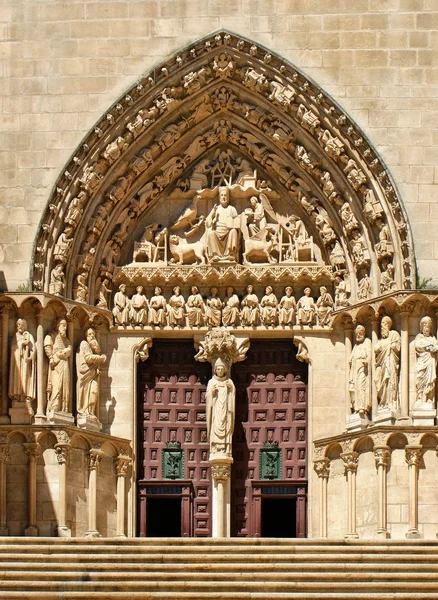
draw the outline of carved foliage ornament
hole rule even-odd
[[[210,362],[218,358],[222,358],[226,357],[230,362],[240,362],[245,360],[250,343],[248,338],[237,338],[225,328],[219,327],[215,327],[205,335],[205,340],[198,342],[198,350],[195,359],[201,362]]]

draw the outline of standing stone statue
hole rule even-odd
[[[211,455],[220,453],[229,456],[232,454],[232,437],[234,429],[235,411],[235,388],[234,384],[229,376],[230,365],[225,359],[219,358],[215,361],[213,378],[209,380],[207,387],[206,396],[207,432]]]
[[[106,361],[106,355],[101,353],[101,349],[96,337],[95,332],[93,328],[88,328],[85,333],[86,339],[81,342],[76,358],[77,378],[77,411],[79,415],[96,417],[96,407],[98,407],[99,397],[99,379],[100,371],[99,367]]]
[[[401,338],[398,332],[391,329],[392,325],[392,319],[388,316],[384,316],[381,322],[381,337],[378,341],[374,349],[375,359],[375,379],[378,399],[380,408],[388,408],[395,412],[399,409],[399,396],[398,392],[401,346]]]
[[[30,415],[33,415],[32,402],[36,397],[36,349],[35,340],[28,330],[26,320],[19,318],[16,323],[16,331],[11,343],[11,356],[9,376],[9,387],[8,394],[12,402],[13,407],[26,405],[27,410]]]
[[[70,413],[70,375],[69,358],[72,352],[72,347],[70,342],[67,337],[67,321],[61,318],[58,322],[55,333],[46,336],[44,340],[44,346],[45,352],[49,360],[49,366],[47,390],[48,403],[47,406],[47,416],[52,417],[57,412]]]
[[[416,403],[420,404],[429,404],[430,408],[434,408],[436,395],[436,368],[438,356],[438,343],[436,337],[432,335],[432,319],[427,316],[421,319],[420,324],[420,332],[415,339],[416,363]]]
[[[355,330],[356,341],[349,359],[349,390],[352,412],[363,417],[371,410],[371,365],[372,353],[371,340],[366,337],[365,327],[358,325]]]

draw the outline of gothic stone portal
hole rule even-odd
[[[295,350],[290,341],[257,341],[253,340],[246,361],[233,365],[232,376],[237,388],[236,423],[233,443],[232,490],[232,536],[259,536],[282,530],[289,536],[306,537],[307,447],[307,366],[296,361]],[[149,360],[138,367],[139,416],[138,436],[139,448],[138,486],[139,504],[139,536],[167,534],[166,523],[180,521],[179,531],[172,530],[170,535],[195,536],[211,536],[211,482],[205,414],[205,389],[212,370],[208,363],[195,363],[193,341],[155,340]],[[162,498],[162,512],[156,511]],[[281,511],[287,507],[287,518]],[[157,527],[157,520],[163,524]]]

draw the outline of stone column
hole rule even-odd
[[[401,312],[401,338],[400,383],[400,416],[403,418],[409,418],[409,329],[409,312],[405,310]]]
[[[418,529],[418,471],[422,453],[422,445],[413,444],[405,447],[405,456],[409,472],[409,528],[405,538],[412,539],[417,539],[422,537]]]
[[[124,455],[119,455],[115,460],[117,483],[117,505],[116,528],[116,537],[122,538],[126,538],[125,527],[125,507],[126,485],[126,478],[129,467],[131,463],[131,457]]]
[[[70,342],[72,349],[68,362],[70,374],[70,390],[69,399],[70,397],[69,405],[68,416],[74,420],[72,414],[73,410],[74,386],[74,382],[76,382],[76,372],[74,360],[75,360],[74,329],[74,317],[71,313],[67,319],[67,336]]]
[[[345,372],[346,374],[345,379],[346,401],[346,417],[347,423],[351,413],[351,406],[349,388],[349,363],[353,345],[353,323],[349,320],[344,322],[345,348]]]
[[[209,460],[211,465],[213,481],[213,502],[214,512],[212,538],[217,538],[230,537],[230,484],[232,457],[224,457],[216,458],[211,456]]]
[[[378,406],[377,397],[377,393],[375,379],[375,356],[374,352],[376,345],[378,341],[379,333],[379,321],[377,317],[371,321],[372,329],[372,338],[371,336],[372,344],[372,420],[376,420]]]
[[[9,446],[6,444],[0,444],[0,536],[6,536],[10,534],[7,525],[7,490],[6,486],[7,482],[7,464],[9,461]]]
[[[71,537],[71,531],[67,524],[67,466],[71,448],[70,444],[60,443],[55,444],[55,449],[59,466],[59,492],[58,515],[58,522],[57,529],[58,537],[64,537],[68,538]]]
[[[358,464],[358,452],[346,452],[341,454],[341,457],[344,462],[345,472],[347,478],[348,492],[348,532],[344,537],[347,539],[356,539],[359,537],[356,531],[356,476]]]
[[[314,461],[314,469],[317,474],[320,481],[320,508],[319,531],[319,536],[322,538],[327,538],[327,520],[328,516],[327,493],[328,482],[330,470],[330,459],[324,458]]]
[[[37,502],[36,489],[36,471],[37,461],[41,451],[40,445],[37,443],[25,443],[24,446],[29,458],[28,485],[28,525],[25,530],[25,536],[38,536],[38,528],[36,524],[37,520],[36,515]]]
[[[89,453],[89,487],[88,491],[89,525],[88,530],[85,535],[88,538],[101,537],[97,529],[97,472],[103,453],[100,449],[91,449]]]
[[[45,358],[44,342],[43,313],[40,310],[37,315],[37,334],[36,338],[37,352],[37,404],[36,413],[34,419],[34,424],[42,424],[46,423],[45,407],[46,401],[46,383],[44,376],[44,356]]]
[[[8,339],[9,311],[9,307],[5,305],[0,307],[1,321],[1,337],[2,341],[1,346],[1,387],[2,391],[1,393],[0,416],[0,424],[10,424],[10,418],[8,412],[8,352],[9,348]]]
[[[377,538],[389,539],[391,537],[387,527],[387,470],[390,464],[391,450],[388,445],[374,446],[374,454],[378,475],[378,521]]]

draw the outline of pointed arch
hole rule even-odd
[[[85,138],[59,177],[42,219],[35,244],[32,279],[34,289],[94,304],[96,280],[111,279],[121,259],[131,251],[133,240],[156,206],[181,186],[181,180],[187,179],[204,158],[221,149],[230,150],[245,158],[283,199],[288,207],[306,223],[334,277],[346,278],[354,302],[375,295],[390,289],[411,289],[415,281],[415,263],[411,233],[404,209],[388,170],[366,136],[336,102],[299,70],[265,48],[226,31],[219,31],[182,50],[138,82],[112,106]]]

